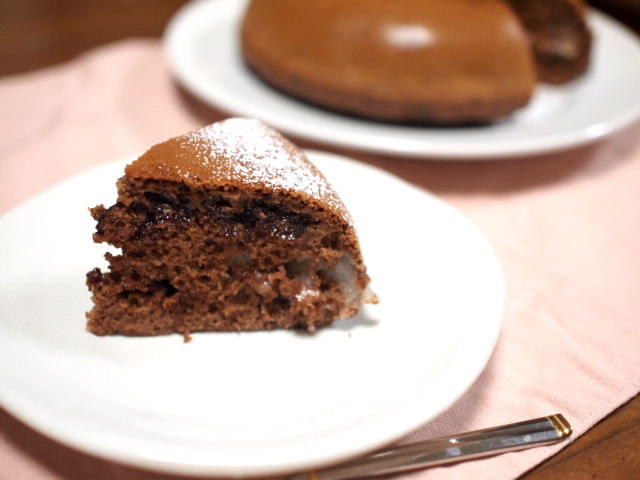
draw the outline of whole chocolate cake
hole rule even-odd
[[[109,243],[123,250],[121,255],[105,255],[111,267],[108,273],[95,269],[87,274],[87,283],[93,295],[94,308],[88,313],[87,329],[96,334],[154,335],[178,332],[188,336],[189,332],[289,328],[301,328],[311,331],[357,313],[364,302],[376,300],[367,287],[369,282],[352,222],[341,201],[322,175],[307,159],[304,153],[276,132],[256,121],[247,119],[229,119],[154,146],[126,168],[124,176],[117,181],[118,199],[112,207],[97,206],[90,211],[98,223],[94,241]]]
[[[247,64],[268,83],[294,96],[331,109],[385,121],[454,123],[481,122],[506,115],[527,104],[534,90],[536,79],[535,66],[527,35],[513,11],[503,0],[407,0],[399,1],[377,0],[327,0],[308,2],[297,0],[252,0],[246,12],[241,29],[242,51]]]
[[[323,0],[308,2],[297,0],[251,0],[242,22],[240,36],[243,57],[249,67],[268,84],[295,97],[332,110],[381,121],[450,124],[482,123],[503,117],[528,104],[539,80],[559,84],[574,79],[586,71],[589,61],[592,38],[585,19],[585,6],[582,0],[351,0]]]

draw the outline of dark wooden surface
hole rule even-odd
[[[129,37],[160,37],[168,20],[185,0],[0,0],[0,76],[20,73],[65,61],[92,47]],[[527,480],[559,479],[574,480],[598,479],[621,480],[640,478],[640,397],[635,397],[562,451],[522,477]],[[63,447],[23,426],[0,409],[0,428],[7,425],[14,432],[18,449],[30,440],[36,443],[46,452],[65,451]],[[609,10],[633,29],[640,33],[640,15],[629,11]],[[606,0],[599,0],[597,5],[606,7]]]

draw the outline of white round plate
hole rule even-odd
[[[177,13],[165,32],[165,47],[170,67],[179,81],[203,101],[237,115],[257,118],[284,132],[321,143],[387,154],[438,159],[486,159],[547,152],[579,145],[598,139],[623,127],[640,117],[640,43],[633,33],[603,14],[592,12],[589,19],[596,39],[590,71],[581,79],[561,87],[541,85],[529,105],[509,118],[489,126],[439,128],[386,124],[341,115],[298,101],[267,86],[245,67],[239,49],[238,28],[247,0],[201,0],[189,4]]]
[[[80,175],[35,198],[0,218],[0,402],[14,415],[56,439],[86,452],[147,468],[185,474],[231,476],[275,474],[320,466],[372,450],[404,435],[440,413],[465,392],[487,363],[500,329],[505,283],[491,246],[477,228],[453,208],[383,171],[332,155],[312,151],[310,156],[337,188],[354,217],[375,291],[382,300],[378,306],[367,306],[358,316],[339,322],[312,335],[286,331],[242,333],[196,333],[188,344],[179,335],[139,338],[117,336],[97,337],[85,331],[85,313],[91,306],[84,273],[100,264],[104,248],[90,240],[95,226],[86,207],[115,201],[115,179],[122,174],[124,163],[110,164]]]

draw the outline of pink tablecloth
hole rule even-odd
[[[420,162],[363,155],[358,156],[432,191],[460,208],[482,228],[494,245],[504,267],[509,288],[502,335],[489,365],[474,386],[454,407],[407,438],[413,441],[562,411],[575,427],[575,438],[608,413],[640,391],[640,145],[640,125],[636,124],[595,145],[544,157],[477,163]],[[141,152],[151,144],[216,119],[220,115],[198,105],[179,92],[166,68],[158,43],[145,41],[128,41],[96,50],[69,64],[34,73],[0,80],[0,182],[0,213],[7,210],[50,185],[94,165]],[[125,467],[77,453],[32,431],[0,409],[0,479],[157,479],[163,476]],[[505,479],[517,477],[562,447],[552,446],[397,477],[416,479]]]

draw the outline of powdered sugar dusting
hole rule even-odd
[[[257,120],[238,118],[234,118],[213,124],[183,136],[180,143],[187,147],[189,155],[195,156],[201,170],[207,170],[207,181],[227,182],[230,176],[245,184],[251,184],[273,190],[295,192],[317,199],[329,205],[332,210],[339,212],[348,220],[348,216],[340,199],[317,169],[307,160],[305,154],[276,132]],[[184,170],[183,174],[187,179],[195,173]]]

